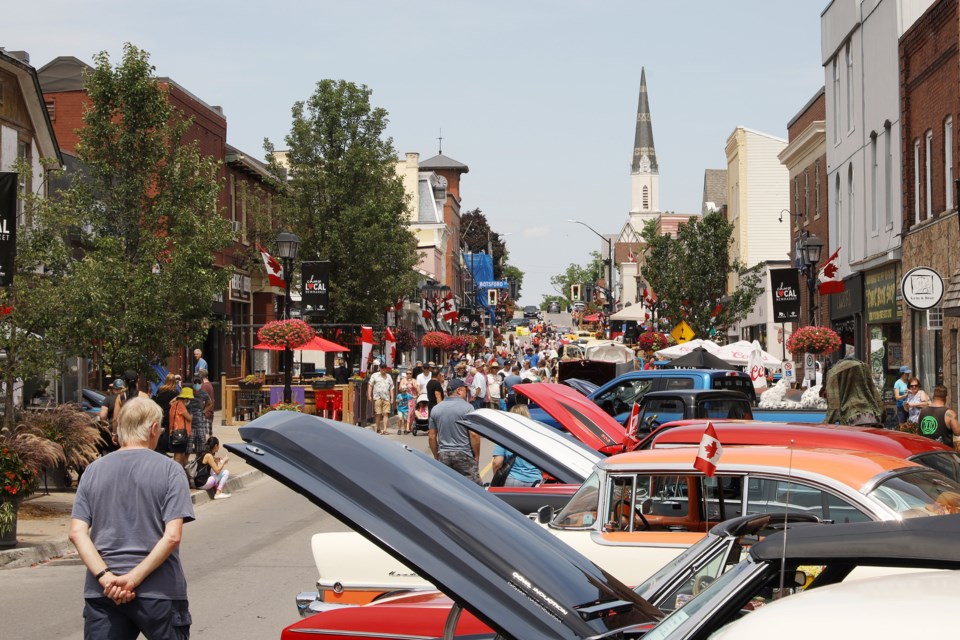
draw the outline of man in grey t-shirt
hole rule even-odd
[[[145,398],[135,398],[125,403],[120,410],[117,432],[120,448],[87,466],[78,488],[72,514],[70,537],[87,569],[84,591],[84,639],[135,638],[140,634],[155,640],[188,638],[191,621],[187,597],[187,587],[178,552],[184,522],[193,521],[194,515],[187,478],[181,466],[166,456],[154,451],[161,432],[162,413],[157,403]]]
[[[434,458],[477,483],[481,484],[478,471],[478,463],[480,448],[480,436],[459,424],[459,420],[474,409],[466,399],[468,388],[465,382],[457,377],[448,383],[447,390],[448,397],[434,407],[430,413],[428,431],[430,448]]]

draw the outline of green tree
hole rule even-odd
[[[292,128],[286,139],[289,176],[282,201],[284,217],[301,240],[300,260],[330,260],[330,315],[324,319],[331,322],[376,322],[381,320],[385,307],[413,290],[416,284],[414,269],[419,260],[416,238],[410,230],[407,198],[402,183],[395,170],[396,157],[391,138],[384,136],[388,119],[385,109],[371,107],[369,88],[345,81],[321,80],[309,100],[296,102],[292,109]],[[276,176],[284,174],[272,143],[265,139],[268,160]]]
[[[61,325],[58,332],[68,353],[85,356],[95,344],[106,367],[115,372],[131,367],[143,371],[145,363],[165,358],[184,345],[199,342],[209,329],[214,295],[223,292],[231,276],[230,270],[216,266],[215,255],[233,241],[228,221],[218,212],[219,162],[200,153],[198,142],[189,135],[191,121],[170,105],[165,88],[157,81],[147,53],[126,43],[122,60],[114,67],[105,51],[97,55],[85,83],[90,103],[84,115],[84,127],[78,131],[77,157],[83,168],[40,218],[50,218],[60,235],[69,233],[80,250],[71,260],[60,260],[56,251],[43,259],[60,296]]]
[[[729,248],[732,243],[733,226],[717,213],[709,213],[701,218],[692,220],[680,226],[675,240],[668,234],[658,234],[655,221],[648,222],[641,233],[646,243],[641,274],[656,295],[659,315],[673,325],[684,319],[698,336],[710,336],[712,329],[723,334],[729,326],[743,319],[752,308],[762,291],[759,270],[748,270],[742,262],[730,259]],[[737,274],[740,284],[734,292],[726,292],[729,274]]]
[[[572,303],[570,286],[574,284],[592,284],[606,277],[606,267],[600,252],[594,250],[590,255],[590,260],[585,267],[574,263],[569,264],[565,271],[550,278],[550,283],[562,301],[560,306],[565,307]],[[543,300],[548,304],[547,296]]]

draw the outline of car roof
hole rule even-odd
[[[927,469],[917,463],[878,453],[861,451],[758,446],[754,447],[725,447],[717,466],[717,473],[733,473],[775,471],[806,477],[815,476],[831,478],[858,491],[869,481],[879,475],[901,469]],[[698,451],[698,446],[640,450],[618,454],[600,461],[599,467],[611,472],[660,470],[674,472],[685,472],[689,475],[700,475],[692,466]]]
[[[576,638],[599,637],[621,628],[659,619],[661,614],[615,578],[506,503],[448,467],[407,446],[354,426],[295,412],[273,411],[239,429],[245,444],[230,444],[226,447],[258,469],[300,493],[411,568],[501,634],[518,638]]]
[[[873,427],[859,427],[840,425],[771,422],[761,421],[688,420],[677,426],[661,427],[650,436],[651,446],[673,443],[699,444],[700,440],[708,422],[712,423],[723,445],[786,445],[793,444],[799,447],[824,447],[874,451],[906,459],[914,455],[934,451],[952,451],[950,447],[923,436]]]
[[[659,391],[653,391],[644,395],[644,400],[650,399],[651,400],[663,397],[668,398],[680,396],[688,398],[705,399],[728,399],[735,398],[749,401],[748,395],[740,391],[728,389],[680,389],[682,390]]]
[[[822,527],[805,527],[774,533],[751,547],[749,554],[754,560],[768,562],[785,558],[803,563],[822,564],[832,561],[851,559],[860,564],[887,566],[904,566],[920,568],[960,569],[960,544],[956,543],[960,535],[960,514],[887,521],[839,524]]]

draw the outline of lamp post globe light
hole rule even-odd
[[[294,234],[287,232],[281,232],[276,238],[276,254],[283,262],[285,288],[284,299],[284,319],[290,319],[291,295],[290,291],[293,274],[293,263],[297,257],[301,240]],[[283,357],[284,361],[284,390],[283,395],[284,403],[290,403],[292,399],[291,377],[292,373],[292,352],[288,345],[284,347]]]
[[[801,245],[802,258],[807,270],[808,302],[808,324],[813,327],[816,323],[815,318],[815,312],[817,307],[814,303],[814,298],[816,291],[817,272],[816,267],[820,260],[823,246],[823,241],[813,234],[809,234],[802,240]]]
[[[607,267],[607,291],[605,308],[608,314],[612,314],[614,310],[613,293],[614,289],[613,276],[613,259],[612,240],[608,237],[603,236],[589,225],[581,221],[571,219],[566,222],[579,224],[585,227],[607,243],[608,250],[605,262]]]

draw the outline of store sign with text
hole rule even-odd
[[[892,265],[867,273],[864,278],[864,291],[866,318],[867,324],[881,323],[899,321],[902,316],[900,301],[898,293],[899,273],[898,265]]]
[[[330,261],[311,261],[301,263],[302,284],[301,291],[302,298],[301,303],[304,313],[309,313],[321,316],[327,315],[329,311],[329,296],[328,289],[329,285]]]
[[[773,308],[774,322],[790,322],[800,319],[799,273],[797,269],[788,268],[784,269],[770,269],[771,288],[773,293]]]
[[[13,278],[15,267],[18,183],[18,174],[14,172],[0,172],[0,286],[9,286],[13,284]]]

